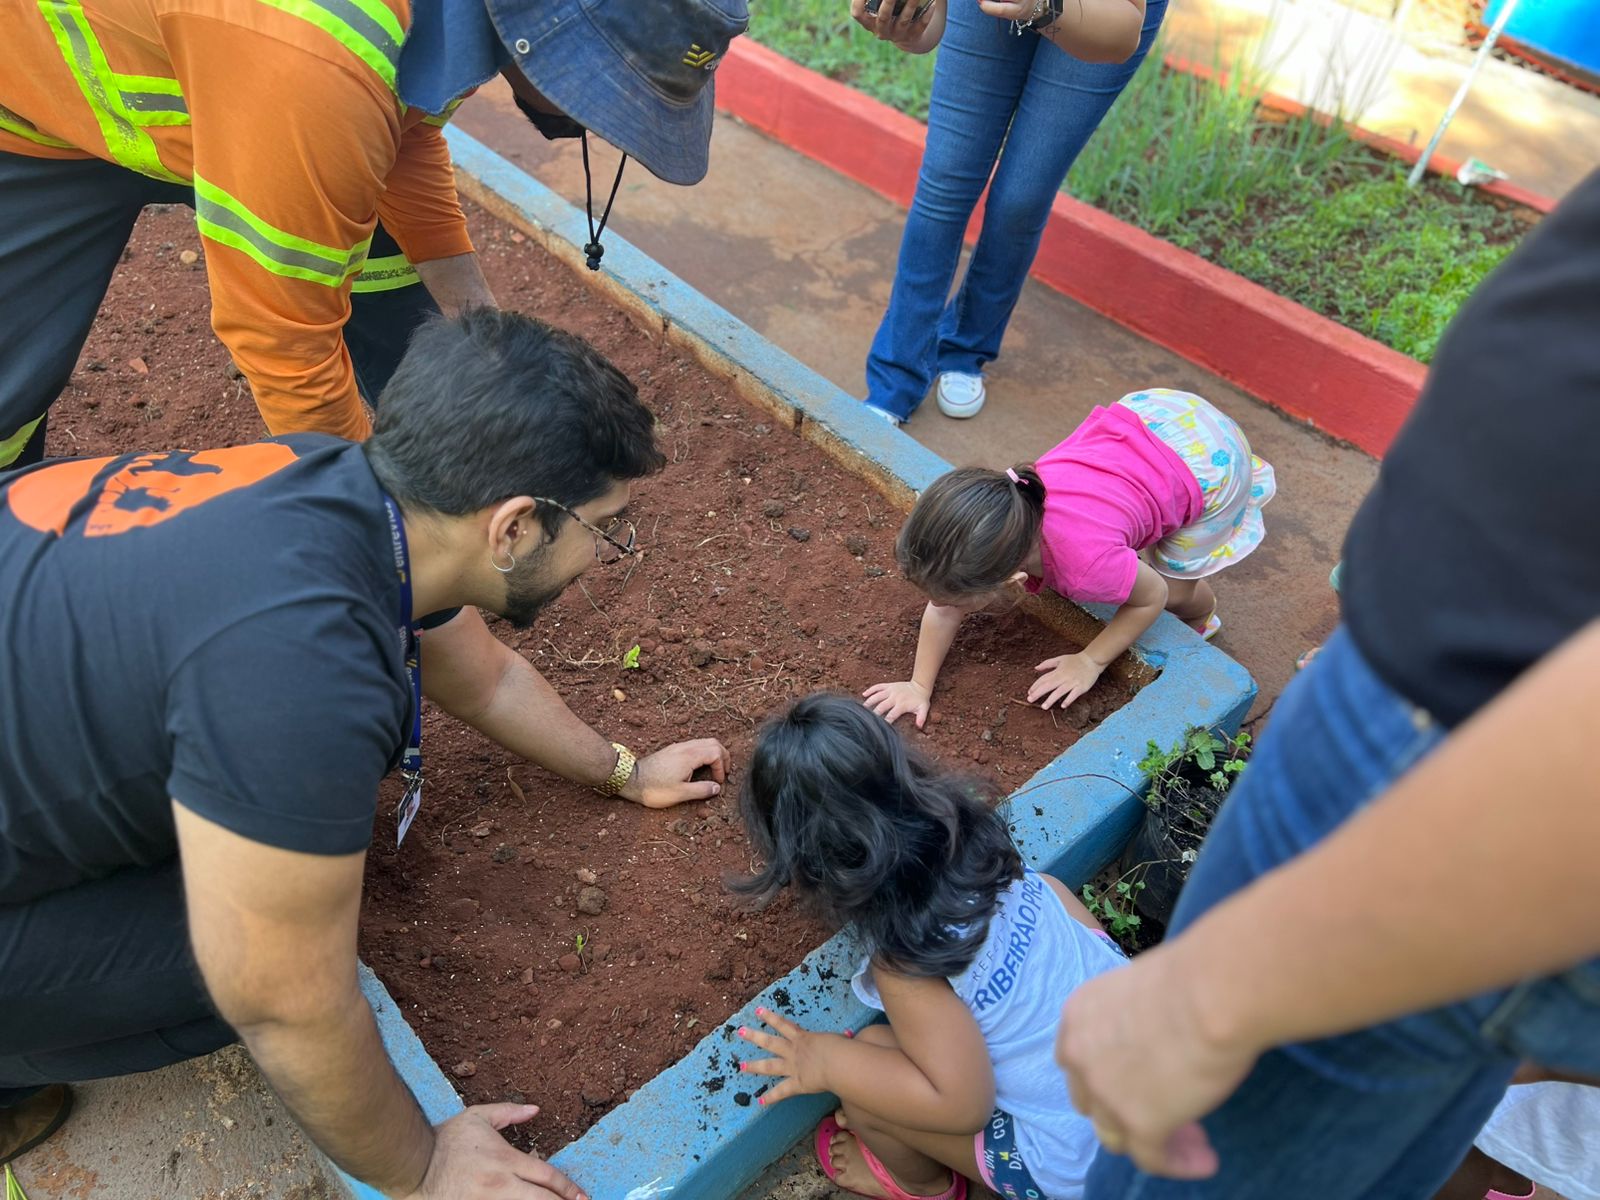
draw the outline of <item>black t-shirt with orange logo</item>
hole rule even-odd
[[[5,478],[0,498],[0,903],[17,903],[129,865],[159,864],[177,853],[171,800],[251,840],[295,851],[335,854],[361,851],[370,840],[378,784],[401,750],[412,701],[399,641],[399,587],[382,493],[358,445],[319,435],[295,435],[246,446],[52,462]]]

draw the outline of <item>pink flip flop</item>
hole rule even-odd
[[[1530,1191],[1520,1196],[1515,1196],[1496,1190],[1491,1189],[1486,1193],[1485,1200],[1532,1200],[1538,1193],[1537,1186],[1530,1183]]]
[[[1204,621],[1190,626],[1205,640],[1209,641],[1215,637],[1222,627],[1222,622],[1214,610]]]
[[[948,1190],[933,1196],[916,1196],[906,1192],[896,1184],[888,1171],[864,1143],[857,1137],[857,1142],[869,1171],[886,1190],[888,1200],[966,1200],[968,1190],[966,1177],[952,1171],[952,1184]],[[851,1131],[842,1129],[830,1114],[818,1125],[815,1136],[815,1149],[819,1164],[829,1180],[835,1183],[837,1173],[832,1161],[831,1142],[835,1134],[842,1132],[855,1136]],[[858,1195],[867,1194],[844,1189]]]

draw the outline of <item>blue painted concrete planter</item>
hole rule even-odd
[[[651,1081],[552,1159],[597,1200],[730,1200],[829,1110],[827,1097],[796,1098],[768,1111],[755,1104],[756,1080],[738,1075],[737,1026],[753,1023],[756,1005],[780,1009],[815,1028],[859,1028],[872,1018],[847,986],[859,953],[850,936],[836,935],[702,1040],[686,1057]],[[1012,794],[1010,815],[1018,842],[1030,863],[1076,886],[1107,863],[1133,832],[1147,781],[1136,767],[1148,740],[1172,746],[1194,725],[1236,729],[1257,690],[1245,670],[1167,614],[1134,648],[1138,658],[1161,673],[1132,699]],[[795,360],[614,235],[607,240],[606,270],[592,280],[614,303],[661,327],[752,400],[795,426],[846,464],[875,478],[904,502],[948,468],[948,464]],[[588,238],[582,214],[525,173],[464,133],[451,130],[451,146],[463,190],[523,229],[588,277],[579,248]],[[363,988],[373,1005],[389,1053],[431,1120],[438,1121],[461,1109],[461,1102],[379,981],[363,967]],[[347,1179],[360,1200],[379,1200],[374,1191]]]

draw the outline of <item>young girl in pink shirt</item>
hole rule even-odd
[[[920,496],[897,541],[897,556],[905,575],[928,595],[911,680],[877,684],[865,693],[867,705],[891,722],[909,712],[921,728],[928,714],[934,683],[962,619],[1019,583],[1034,593],[1045,585],[1072,601],[1118,604],[1114,617],[1083,651],[1040,662],[1027,700],[1064,708],[1090,689],[1108,664],[1135,642],[1166,608],[1209,639],[1220,626],[1208,577],[1250,554],[1265,536],[1260,510],[1276,492],[1272,467],[1252,454],[1247,438],[1236,422],[1197,395],[1169,389],[1148,389],[1096,409],[1071,435],[1034,464],[1000,471],[969,467],[945,474]]]

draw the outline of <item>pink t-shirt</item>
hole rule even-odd
[[[1197,479],[1176,453],[1148,430],[1134,411],[1120,405],[1097,407],[1075,431],[1036,463],[1047,492],[1041,539],[1044,579],[1027,581],[1030,592],[1044,585],[1074,601],[1126,603],[1136,579],[1139,552],[1200,517],[1204,504]]]

